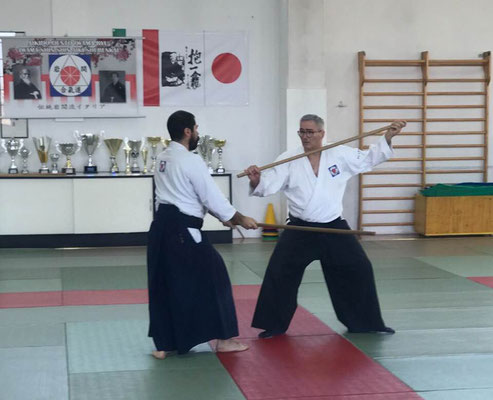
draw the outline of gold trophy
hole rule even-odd
[[[151,159],[152,161],[151,166],[150,173],[154,173],[156,168],[157,150],[158,145],[161,141],[161,137],[157,136],[153,136],[155,137],[148,137],[146,138],[148,143],[151,147]]]
[[[45,136],[39,137],[33,137],[33,141],[41,164],[41,167],[38,172],[44,174],[49,173],[49,169],[46,164],[48,161],[48,155],[51,142],[51,137]]]
[[[164,148],[167,148],[169,145],[171,141],[170,139],[166,139],[163,137],[162,139],[161,137],[161,142]]]
[[[125,173],[126,175],[130,175],[132,174],[130,166],[130,157],[131,149],[129,145],[128,144],[128,138],[125,138],[123,150],[124,150],[125,158],[125,162],[126,164],[125,169]]]
[[[222,155],[223,151],[222,149],[225,145],[227,140],[223,139],[217,139],[213,142],[218,149],[218,165],[215,171],[217,173],[221,174],[225,173],[225,169],[222,163]]]
[[[104,142],[110,152],[110,156],[111,166],[110,171],[113,175],[119,173],[119,169],[116,161],[116,157],[119,150],[123,142],[123,140],[118,138],[108,138],[110,139],[105,139]]]
[[[143,167],[142,174],[146,174],[148,173],[147,166],[148,148],[144,145],[143,145],[140,151],[142,156],[143,162]]]

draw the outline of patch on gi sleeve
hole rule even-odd
[[[337,166],[338,165],[334,165],[329,167],[329,171],[332,177],[334,177],[340,174],[340,172]]]
[[[160,172],[164,172],[166,168],[166,161],[160,161],[159,170]]]

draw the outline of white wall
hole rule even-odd
[[[491,16],[493,12],[493,2],[485,0],[325,0],[325,30],[317,39],[319,43],[324,43],[326,50],[325,68],[327,87],[327,105],[328,133],[335,141],[358,134],[358,78],[357,51],[365,51],[368,59],[420,59],[422,51],[429,51],[431,59],[462,59],[477,58],[478,54],[493,49],[493,26],[491,22]],[[345,214],[354,226],[356,225],[357,207],[357,182],[355,178],[348,188],[345,199]],[[340,100],[350,106],[341,109],[336,107]],[[493,144],[490,138],[489,152],[493,151]],[[490,156],[489,165],[493,165],[493,161]],[[468,176],[462,178],[467,181]]]
[[[135,34],[144,29],[155,29],[185,31],[247,31],[249,36],[249,47],[250,101],[247,107],[188,107],[187,109],[196,115],[200,133],[226,139],[227,143],[224,149],[224,164],[227,170],[236,173],[253,164],[263,165],[274,159],[280,151],[280,116],[279,112],[280,92],[279,56],[280,52],[280,10],[282,5],[280,1],[249,0],[248,2],[239,0],[155,0],[140,2],[133,0],[110,1],[106,0],[24,0],[21,13],[18,5],[5,0],[1,0],[0,30],[10,30],[25,31],[27,35],[111,36],[112,28],[127,28],[127,34]],[[144,136],[165,135],[165,120],[177,108],[161,107],[145,107],[140,110],[145,118],[111,119],[86,119],[82,122],[56,122],[51,119],[30,121],[30,136],[49,135],[55,140],[70,139],[74,129],[87,132],[105,130],[107,137],[121,137],[140,138]],[[247,178],[238,179],[233,177],[233,204],[243,213],[263,221],[267,202],[273,202],[277,212],[280,202],[279,195],[269,199],[248,198]],[[95,154],[95,161],[101,170],[107,170],[109,165],[107,150],[102,145]],[[85,155],[80,151],[72,160],[79,169],[85,164]],[[30,159],[30,170],[37,170],[40,164],[34,153]],[[0,159],[0,171],[5,172],[8,167],[8,159],[4,154]],[[250,232],[246,235],[260,236],[260,231]],[[120,169],[123,165],[123,153],[119,157]]]

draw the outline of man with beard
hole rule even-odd
[[[31,75],[30,71],[26,68],[21,68],[19,76],[20,80],[14,85],[14,99],[32,99],[36,100],[41,99],[41,93],[37,87],[32,83],[31,79]]]
[[[157,157],[157,169],[154,176],[157,211],[149,232],[147,263],[148,269],[149,304],[150,321],[149,336],[153,338],[156,348],[152,355],[159,359],[164,359],[169,351],[176,351],[180,354],[186,353],[196,345],[217,338],[216,352],[245,351],[248,346],[232,338],[238,335],[237,321],[230,280],[223,260],[200,229],[205,215],[208,211],[228,226],[239,225],[247,229],[257,229],[256,221],[237,212],[228,201],[214,182],[200,156],[191,152],[197,147],[199,138],[194,115],[185,111],[177,111],[168,118],[167,127],[172,141],[166,150]]]

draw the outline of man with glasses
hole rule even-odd
[[[265,330],[259,334],[259,338],[267,338],[285,333],[297,308],[297,292],[306,268],[313,260],[320,260],[324,276],[337,318],[353,333],[394,333],[394,329],[384,326],[376,291],[372,265],[355,235],[331,234],[290,230],[285,230],[281,235],[268,264],[251,326]],[[395,121],[392,126],[378,142],[365,151],[347,146],[339,146],[276,166],[261,173],[258,167],[254,165],[245,170],[250,180],[250,194],[254,196],[268,196],[282,190],[288,199],[289,224],[305,226],[342,229],[351,229],[342,217],[343,197],[347,182],[352,176],[369,171],[375,166],[385,161],[392,155],[391,140],[407,124],[403,121]],[[278,160],[320,148],[325,134],[323,118],[310,114],[302,117],[298,133],[302,147],[283,153]]]
[[[14,99],[31,99],[36,100],[41,99],[41,93],[37,87],[32,83],[31,79],[31,75],[30,71],[26,68],[21,68],[19,75],[19,80],[14,86]]]

